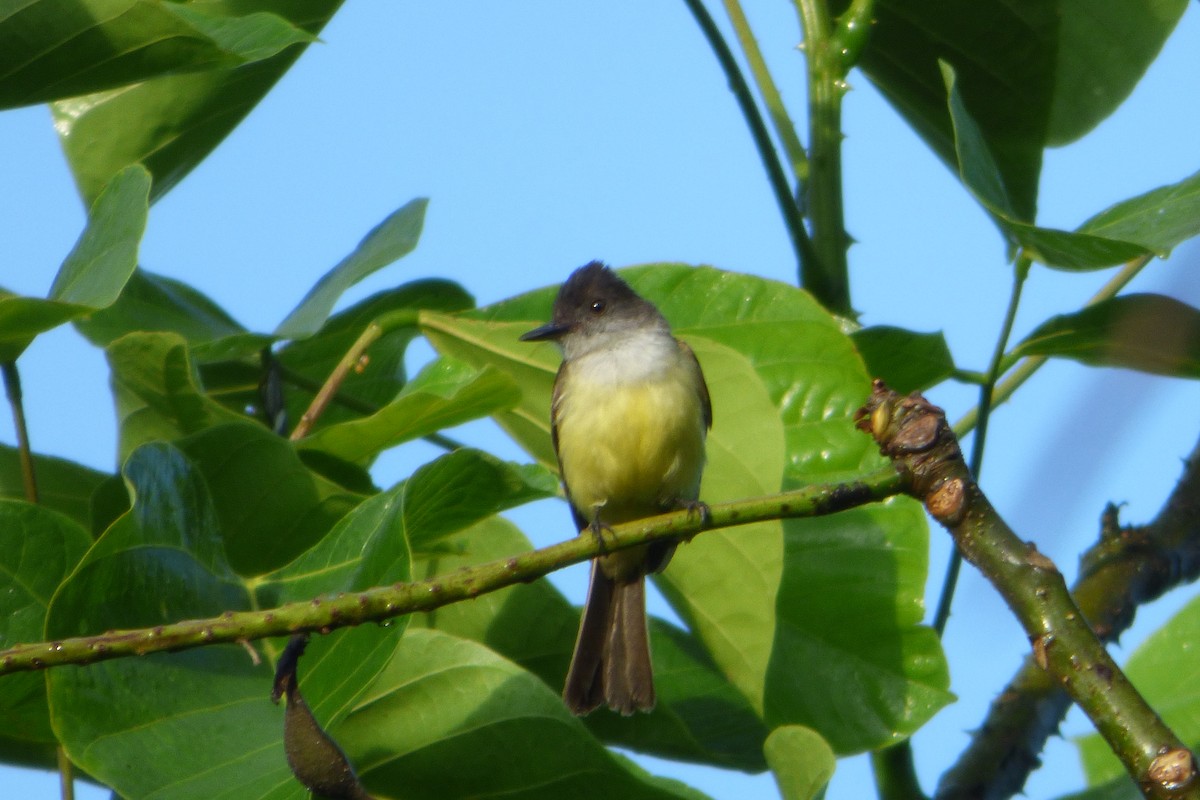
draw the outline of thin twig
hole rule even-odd
[[[712,505],[707,518],[686,510],[613,527],[604,537],[578,536],[561,543],[485,564],[456,570],[449,575],[334,597],[298,602],[268,610],[227,612],[220,617],[41,643],[17,645],[0,653],[0,675],[72,664],[86,664],[108,659],[309,632],[326,632],[341,627],[385,620],[419,611],[426,611],[523,582],[532,581],[558,569],[616,550],[662,540],[688,539],[702,531],[777,519],[822,516],[895,496],[905,490],[904,476],[889,467],[849,483],[812,486],[770,496]]]
[[[806,281],[810,272],[817,269],[815,249],[804,225],[803,218],[764,122],[755,103],[750,89],[721,33],[701,0],[684,0],[693,15],[726,76],[732,92],[750,131],[793,246],[804,286],[811,289]],[[823,303],[826,299],[818,295]]]
[[[383,327],[377,322],[371,322],[341,359],[302,416],[289,438],[293,441],[297,441],[305,437],[336,394],[349,372],[358,365],[369,347],[383,334]]]
[[[984,383],[980,386],[980,398],[978,404],[978,425],[972,441],[972,450],[968,466],[976,481],[980,478],[988,426],[993,408],[993,392],[1000,373],[1002,363],[1018,310],[1023,287],[1031,265],[1028,257],[1020,256],[1014,266],[1013,284],[1009,302]],[[949,617],[961,567],[962,555],[956,548],[951,553],[941,590],[932,627],[940,638],[943,634]]]
[[[19,372],[13,360],[0,365],[8,401],[12,412],[16,434],[19,459],[25,496],[27,501],[36,504],[40,502],[34,462],[30,445],[23,401]]]

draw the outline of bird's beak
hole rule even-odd
[[[551,322],[525,333],[519,337],[521,341],[539,341],[556,339],[560,337],[568,331],[568,325]]]

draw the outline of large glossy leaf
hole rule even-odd
[[[957,169],[953,134],[937,62],[945,61],[959,73],[965,103],[975,113],[1019,220],[1035,220],[1037,189],[1043,146],[1071,141],[1092,129],[1124,100],[1158,52],[1186,6],[1186,0],[1158,0],[1133,6],[1121,0],[942,0],[930,3],[885,0],[876,4],[869,42],[860,63],[863,70],[930,146],[953,169]]]
[[[92,539],[80,525],[48,509],[20,501],[0,499],[0,650],[21,643],[42,641],[47,609],[54,591],[83,555]],[[4,718],[4,736],[32,746],[45,745],[51,751],[55,738],[51,730],[44,675],[40,673],[21,673],[8,676],[0,683],[0,718]],[[0,753],[8,754],[8,748],[0,744]]]
[[[243,421],[209,427],[177,442],[204,478],[215,501],[231,564],[241,574],[255,574],[280,567],[314,544],[363,499],[311,470],[299,457],[293,444],[255,424]]]
[[[90,203],[112,176],[130,164],[142,163],[155,177],[150,197],[157,198],[173,186],[214,149],[251,110],[304,50],[296,45],[266,59],[238,67],[154,78],[129,86],[59,101],[52,105],[56,126],[81,195]],[[217,0],[204,6],[210,14],[229,13],[238,17],[263,11],[276,14],[295,27],[315,36],[340,5],[340,0]]]
[[[344,592],[360,591],[374,586],[410,580],[411,560],[405,531],[397,524],[404,514],[403,486],[369,498],[340,521],[325,538],[284,567],[254,582],[257,606],[267,608]],[[366,626],[342,630],[311,641],[302,660],[301,686],[314,714],[327,726],[345,717],[354,701],[386,665],[409,618],[401,617],[386,627]]]
[[[107,306],[115,301],[136,266],[138,250],[147,220],[148,206],[149,174],[140,166],[131,166],[117,174],[92,205],[87,225],[59,270],[47,300],[18,296],[0,290],[0,361],[14,361],[38,334]]]
[[[512,407],[520,399],[520,390],[508,375],[494,369],[478,370],[464,363],[450,359],[439,359],[429,365],[402,389],[395,399],[372,415],[329,426],[302,440],[301,447],[321,451],[347,461],[356,462],[368,461],[384,450],[404,442]]]
[[[476,643],[431,630],[409,630],[389,665],[358,703],[349,717],[330,732],[345,747],[371,792],[393,797],[445,799],[500,795],[525,798],[702,798],[702,794],[675,782],[650,776],[600,745],[564,707],[558,694],[532,675]]]
[[[215,4],[188,4],[158,0],[20,0],[0,19],[0,108],[46,102],[105,90],[170,73],[236,66],[270,57],[291,44],[312,41],[313,37],[272,14],[260,13],[238,16]]]
[[[1121,0],[1059,0],[1060,11],[1053,100],[1050,111],[1047,144],[1053,146],[1065,144],[1080,138],[1113,112],[1130,94],[1173,30],[1187,5],[1187,0],[1147,0],[1135,6]]]
[[[244,416],[232,412],[205,396],[198,386],[186,341],[175,333],[131,333],[113,342],[107,350],[120,430],[120,451],[122,459],[135,448],[149,441],[173,440],[213,425],[244,420]]]
[[[147,222],[150,175],[141,165],[131,165],[117,173],[91,206],[87,227],[62,265],[50,290],[49,299],[101,309],[114,302],[137,265],[138,248]]]
[[[82,669],[54,670],[47,677],[54,729],[74,762],[128,798],[253,797],[237,790],[254,780],[277,783],[288,776],[280,742],[281,715],[263,700],[271,677],[268,664],[255,664],[245,649],[234,644],[102,663]],[[174,447],[154,443],[138,450],[125,465],[125,475],[138,497],[134,508],[101,537],[54,596],[47,618],[46,635],[53,639],[218,615],[226,610],[249,608],[249,595],[230,570],[223,553],[217,519],[203,481]]]
[[[137,331],[160,331],[177,333],[193,346],[230,336],[245,333],[245,329],[213,301],[186,283],[138,269],[131,276],[120,295],[112,305],[78,321],[75,325],[89,341],[104,348],[121,336]]]
[[[353,252],[323,276],[300,303],[276,329],[275,334],[278,338],[299,339],[311,336],[322,327],[338,299],[344,291],[374,272],[392,263],[412,251],[416,246],[422,230],[428,200],[420,198],[410,202],[390,215],[367,234]]]
[[[608,743],[664,757],[753,771],[765,769],[761,748],[767,731],[743,697],[725,680],[694,637],[652,617],[650,628],[658,702],[652,715],[640,717],[636,725],[609,713],[594,713],[585,719],[588,729]],[[579,626],[579,613],[546,581],[512,587],[415,617],[413,622],[484,643],[491,649],[539,676],[556,693],[561,691]],[[532,549],[529,540],[508,521],[491,516],[451,537],[439,537],[440,550],[427,547],[418,566],[424,576],[444,575],[464,566],[506,557]],[[413,529],[410,534],[422,540],[425,535]]]
[[[1165,257],[1173,247],[1188,239],[1200,234],[1200,171],[1178,183],[1162,187],[1115,205],[1085,222],[1080,230],[1086,233],[1138,243]]]
[[[91,515],[90,506],[93,493],[112,476],[71,461],[51,456],[34,454],[33,459],[38,491],[38,501],[40,505],[69,517],[86,530],[91,530]],[[0,497],[11,499],[26,499],[19,453],[17,449],[6,445],[0,445]]]
[[[1053,317],[1027,336],[1014,350],[1013,356],[1042,355],[1068,358],[1095,366],[1113,366],[1178,377],[1200,378],[1200,311],[1171,297],[1152,294],[1134,294],[1114,298],[1095,304],[1075,313]]]
[[[874,326],[853,332],[851,338],[863,359],[871,377],[884,379],[892,389],[902,394],[929,388],[952,376],[956,368],[942,333],[921,333],[889,326]]]
[[[1196,598],[1182,609],[1165,625],[1154,633],[1130,657],[1125,667],[1126,674],[1147,701],[1182,741],[1194,747],[1200,743],[1200,598]],[[1091,734],[1076,741],[1089,784],[1095,786],[1110,781],[1132,787],[1132,780],[1115,780],[1126,775],[1124,768],[1098,734]]]
[[[947,700],[945,663],[933,633],[919,626],[927,531],[919,510],[907,503],[794,525],[767,524],[707,533],[681,548],[659,584],[725,675],[770,724],[801,723],[817,729],[841,752],[864,749],[914,729]],[[714,418],[702,497],[710,502],[769,493],[802,483],[846,479],[881,464],[868,441],[854,430],[849,418],[868,390],[868,380],[850,342],[835,322],[802,291],[751,277],[672,265],[658,265],[624,272],[635,287],[655,302],[700,357],[713,398]],[[457,317],[423,314],[423,328],[439,350],[482,366],[489,363],[510,373],[525,390],[521,404],[497,420],[536,458],[554,464],[548,435],[549,393],[558,357],[551,347],[519,343],[517,335],[548,318],[553,288]],[[826,681],[800,680],[815,652],[827,663]],[[860,698],[877,694],[897,700],[885,708],[864,709]],[[811,713],[831,705],[839,710],[812,720]],[[876,588],[859,593],[844,590],[849,585]]]
[[[56,596],[46,635],[64,636],[210,616],[251,606],[252,593],[259,607],[306,600],[410,578],[408,544],[393,522],[403,512],[398,491],[377,495],[347,514],[317,545],[274,574],[244,579],[236,575],[224,552],[247,535],[246,529],[227,524],[237,500],[220,478],[169,444],[151,444],[134,451],[124,472],[136,498],[135,506],[102,536]],[[306,793],[292,778],[283,755],[283,712],[269,705],[270,661],[279,653],[277,641],[253,645],[266,653],[268,664],[257,664],[243,647],[224,646],[110,662],[71,672],[50,685],[56,728],[76,762],[129,798],[304,798]],[[302,683],[322,721],[340,718],[388,660],[402,625],[343,630],[314,640],[303,663]],[[293,498],[293,482],[274,462],[250,454],[246,459],[260,469],[259,479]],[[132,750],[140,754],[133,763],[126,756]],[[222,441],[237,445],[228,434]]]
[[[955,70],[943,62],[942,67],[945,80],[961,180],[990,214],[1007,238],[1027,256],[1049,266],[1072,270],[1090,270],[1115,265],[1149,254],[1149,250],[1136,243],[1110,239],[1088,233],[1072,232],[1037,227],[1024,220],[1017,208],[1017,200],[1008,187],[981,128],[963,100]]]
[[[813,730],[799,726],[785,726],[772,731],[765,745],[766,756],[784,800],[812,800],[823,796],[823,791],[833,774],[836,762],[834,754],[827,743]]]

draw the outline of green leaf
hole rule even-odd
[[[965,103],[975,114],[1018,219],[1035,220],[1037,191],[1043,148],[1048,144],[1062,144],[1091,130],[1123,101],[1154,58],[1186,6],[1186,0],[1159,0],[1135,6],[1121,0],[957,0],[948,3],[916,4],[902,0],[882,0],[875,5],[870,40],[859,65],[889,101],[950,168],[957,170],[954,138],[938,63],[943,60],[957,70]]]
[[[40,505],[69,517],[87,531],[91,529],[91,515],[90,506],[93,493],[112,476],[71,461],[51,456],[33,454],[34,467],[38,488],[38,501]],[[6,445],[0,445],[0,497],[17,500],[25,500],[25,495],[19,453],[17,449]]]
[[[395,397],[407,380],[404,359],[408,345],[419,333],[414,312],[424,308],[453,311],[474,307],[473,298],[455,282],[437,279],[423,279],[380,292],[331,317],[315,336],[286,343],[274,353],[285,374],[284,401],[287,419],[294,423],[302,417],[316,393],[367,326],[380,319],[386,322],[383,335],[370,346],[365,359],[347,374],[332,402],[316,422],[315,430],[375,413]],[[246,352],[237,350],[243,337],[235,335],[202,344],[193,344],[192,355],[201,364],[200,371],[210,396],[237,413],[261,403],[259,389],[263,371],[257,357],[248,360]],[[397,317],[410,317],[403,325],[397,323]],[[247,346],[259,344],[251,338]]]
[[[328,535],[287,565],[255,582],[257,606],[264,608],[411,580],[411,558],[407,539],[398,523],[404,512],[402,489],[398,488],[367,499],[335,525]],[[353,703],[385,666],[410,618],[401,616],[386,626],[361,626],[311,640],[303,660],[302,687],[313,711],[326,726],[347,716]]]
[[[170,73],[235,66],[272,56],[293,43],[313,41],[313,37],[274,15],[259,13],[236,17],[217,4],[202,6],[146,0],[79,0],[68,5],[50,0],[20,0],[18,9],[8,9],[0,23],[0,109],[62,99],[113,88]]]
[[[133,452],[124,473],[137,502],[90,550],[53,600],[47,635],[57,637],[215,616],[234,609],[265,608],[411,579],[408,542],[395,523],[405,510],[399,491],[375,495],[333,523],[326,508],[306,506],[294,454],[270,449],[255,426],[245,424],[209,430],[176,445],[149,444]],[[267,664],[258,665],[242,646],[228,645],[107,662],[66,674],[51,682],[55,728],[77,763],[127,797],[300,799],[307,796],[288,771],[283,750],[283,711],[269,704],[270,662],[278,653],[280,642],[273,640],[252,645],[265,653]],[[404,620],[384,627],[364,626],[315,638],[304,659],[301,683],[313,709],[322,720],[341,719],[390,658]],[[252,546],[295,552],[295,542],[273,543],[271,537],[305,536],[296,523],[304,517],[326,517],[327,527],[315,545],[272,574],[239,579],[227,554]],[[255,472],[252,478],[213,455],[220,449]],[[133,750],[141,755],[134,763],[126,755]],[[271,437],[284,450],[287,442]]]
[[[644,798],[699,798],[704,796],[675,782],[651,777],[605,748],[563,707],[560,697],[537,678],[477,644],[435,631],[411,629],[402,639],[391,662],[343,722],[332,727],[331,734],[346,749],[368,789],[377,794],[413,799],[507,795],[527,798],[597,797]]]
[[[123,335],[137,331],[167,331],[179,334],[192,346],[245,332],[244,328],[213,301],[186,283],[139,269],[133,272],[120,295],[112,305],[76,322],[77,329],[93,344],[104,348]]]
[[[1187,0],[1151,0],[1134,7],[1121,0],[1060,0],[1058,39],[1054,92],[1048,124],[1047,145],[1054,146],[1066,144],[1081,137],[1110,115],[1129,95],[1157,55],[1186,8]]]
[[[160,197],[206,157],[263,97],[303,51],[302,47],[289,47],[268,59],[236,67],[152,78],[130,86],[57,101],[52,106],[56,127],[81,194],[89,204],[113,175],[130,164],[141,163],[154,175],[151,199]],[[340,0],[254,0],[250,3],[236,5],[237,11],[274,13],[306,32],[315,35],[340,5]]]
[[[821,797],[835,770],[836,758],[829,746],[817,732],[802,726],[787,726],[774,729],[765,742],[764,751],[782,796],[786,800],[810,800]]]
[[[1177,377],[1200,378],[1200,311],[1173,298],[1154,294],[1132,294],[1105,300],[1075,313],[1053,317],[1029,334],[1013,351],[1012,356],[1043,355],[1068,358],[1093,366],[1112,366]]]
[[[229,411],[203,394],[199,387],[185,340],[175,333],[131,333],[113,342],[107,350],[120,429],[120,451],[122,459],[139,445],[156,440],[173,440],[213,425],[244,420],[244,416]]]
[[[534,500],[555,496],[558,488],[557,477],[539,465],[523,465],[502,461],[485,452],[464,448],[442,456],[418,469],[405,483],[403,530],[416,551],[424,551],[446,536],[460,531],[486,518]]]
[[[1200,619],[1200,598],[1194,598],[1169,621],[1150,636],[1129,658],[1124,672],[1141,694],[1183,742],[1193,747],[1200,743]],[[1128,774],[1098,733],[1075,739],[1089,785],[1095,786]]]
[[[101,309],[114,302],[137,265],[138,250],[148,216],[149,173],[139,165],[132,165],[122,170],[112,179],[92,205],[87,226],[72,251],[62,265],[51,288],[49,299]]]
[[[810,520],[799,526],[766,524],[706,533],[680,549],[658,584],[727,678],[772,725],[799,723],[818,729],[840,753],[869,748],[915,729],[949,699],[944,659],[933,632],[919,625],[928,533],[920,509],[909,502],[860,510],[855,517]],[[804,293],[786,285],[709,269],[657,264],[622,273],[636,289],[655,302],[699,356],[713,398],[714,418],[701,497],[710,502],[764,494],[804,483],[846,480],[882,464],[869,442],[852,428],[851,416],[866,395],[870,384],[852,345],[834,320]],[[553,347],[520,343],[516,337],[548,318],[554,287],[463,315],[421,314],[423,331],[441,352],[480,366],[492,365],[509,373],[524,390],[522,402],[496,419],[524,448],[548,466],[555,464],[548,431],[550,389],[558,359]],[[816,651],[826,662],[828,682],[793,680]],[[873,588],[857,596],[839,589],[835,596],[856,606],[851,612],[829,606],[829,583]],[[870,709],[862,707],[863,684],[898,702]],[[830,707],[838,711],[812,720],[810,710]],[[808,590],[791,573],[817,579]]]
[[[765,768],[761,747],[767,731],[741,695],[727,682],[696,640],[687,633],[652,617],[650,628],[658,701],[654,714],[639,717],[637,726],[615,715],[598,713],[585,718],[586,726],[606,743],[668,758],[757,772]],[[548,581],[537,581],[482,595],[470,603],[459,603],[414,616],[412,625],[422,625],[482,643],[540,677],[556,693],[561,691],[577,634],[579,614]],[[493,516],[482,520],[454,536],[439,535],[442,551],[417,552],[424,575],[448,574],[461,567],[500,559],[532,549],[529,540],[507,520]],[[460,495],[454,494],[442,506],[430,506],[429,520],[453,519],[451,508]],[[422,540],[430,537],[415,526],[408,527],[409,535]]]
[[[851,337],[871,376],[885,380],[891,388],[902,394],[927,389],[952,376],[955,371],[955,365],[942,333],[921,333],[890,326],[874,326],[853,332]]]
[[[0,361],[15,361],[29,345],[37,335],[87,313],[90,309],[75,305],[16,295],[0,289]]]
[[[147,221],[149,176],[141,166],[132,166],[117,174],[93,204],[87,225],[59,270],[47,300],[19,296],[0,290],[0,361],[14,361],[38,334],[110,304],[115,301],[136,266],[138,248]]]
[[[1071,270],[1091,270],[1115,265],[1150,254],[1149,250],[1136,243],[1109,239],[1085,233],[1075,233],[1033,226],[1018,212],[981,130],[963,102],[954,70],[949,65],[942,63],[955,139],[960,175],[964,184],[989,213],[1011,243],[1020,248],[1026,256],[1052,267]]]
[[[271,786],[289,779],[281,744],[281,713],[264,700],[271,676],[268,664],[256,664],[242,646],[233,644],[96,663],[86,669],[54,670],[47,674],[53,728],[74,762],[125,797],[219,798],[254,797],[246,786]],[[125,476],[136,497],[135,507],[100,538],[54,595],[47,617],[46,636],[55,639],[213,616],[250,607],[248,594],[231,571],[223,553],[218,521],[203,481],[178,450],[167,444],[151,444],[136,451],[125,464]]]
[[[278,327],[275,333],[279,338],[300,339],[313,335],[322,327],[337,300],[344,291],[369,275],[390,264],[412,251],[419,240],[428,201],[422,198],[414,200],[394,212],[367,234],[354,251],[320,279],[303,300]]]
[[[278,568],[312,546],[363,499],[309,470],[299,459],[294,445],[255,424],[242,421],[207,428],[177,442],[205,480],[214,500],[231,563],[239,574],[255,574]]]
[[[1200,234],[1200,171],[1178,183],[1161,187],[1139,196],[1117,204],[1090,219],[1080,228],[1081,232],[1138,243],[1164,257],[1178,244]]]
[[[46,615],[51,597],[61,581],[75,566],[91,543],[91,538],[79,524],[45,508],[19,501],[4,499],[0,501],[0,650],[20,643],[42,641]],[[44,675],[40,673],[21,673],[8,676],[0,684],[0,715],[5,721],[5,736],[30,744],[51,745],[56,741],[50,725]]]
[[[404,387],[394,400],[372,415],[323,428],[300,442],[302,448],[319,450],[347,461],[360,462],[372,459],[382,451],[407,441],[511,407],[520,399],[520,391],[510,378],[497,370],[485,368],[480,371],[452,359],[440,359],[433,362]]]

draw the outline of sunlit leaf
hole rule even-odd
[[[372,458],[380,452],[404,442],[514,406],[520,397],[519,389],[508,376],[494,369],[477,370],[453,359],[441,359],[430,364],[403,388],[394,400],[372,415],[326,427],[301,441],[301,447],[319,450],[347,461],[356,462]]]
[[[1121,367],[1170,376],[1200,378],[1200,311],[1171,297],[1152,294],[1133,294],[1102,301],[1075,313],[1053,317],[1029,334],[1014,350],[1013,355],[1045,355],[1072,359],[1089,365]]]
[[[76,326],[92,344],[104,347],[124,334],[139,331],[160,331],[177,333],[193,346],[225,337],[244,333],[245,329],[213,301],[186,283],[139,269],[132,274],[120,295],[112,305],[76,322]]]
[[[345,290],[374,272],[392,263],[412,251],[416,246],[422,230],[427,200],[417,198],[394,212],[368,233],[353,252],[322,277],[301,302],[275,330],[276,337],[290,339],[301,339],[316,333],[323,325],[337,300]]]
[[[944,659],[933,633],[921,625],[927,529],[921,511],[912,504],[898,503],[795,525],[765,524],[707,533],[681,548],[658,584],[707,649],[711,658],[757,712],[774,725],[800,723],[817,729],[841,752],[863,749],[915,728],[949,699]],[[714,418],[701,497],[710,502],[762,494],[805,483],[849,479],[881,464],[875,451],[848,420],[868,391],[869,381],[852,345],[835,321],[801,290],[751,277],[672,265],[657,265],[623,272],[638,290],[657,303],[679,334],[695,348],[712,393]],[[520,405],[496,418],[530,453],[551,467],[555,464],[548,431],[550,386],[559,359],[553,347],[519,342],[517,336],[548,319],[553,287],[463,315],[422,314],[422,327],[439,351],[481,366],[490,365],[509,373],[525,390]],[[798,682],[791,677],[810,668],[814,655],[827,663],[826,679]],[[861,698],[878,695],[897,699],[895,706],[865,708]],[[842,586],[834,593],[841,606],[830,608],[829,585]],[[845,592],[846,586],[876,587],[870,591]]]
[[[313,41],[312,35],[297,29],[278,16],[259,12],[237,17],[226,4],[187,4],[157,0],[76,0],[70,4],[48,0],[19,0],[19,9],[8,8],[0,22],[0,108],[46,102],[114,88],[171,73],[237,66],[270,57],[291,44]]]
[[[90,507],[92,495],[102,483],[112,477],[107,473],[101,472],[71,461],[51,456],[34,454],[33,460],[38,492],[38,501],[40,505],[69,517],[86,530],[90,530]],[[19,453],[16,448],[0,444],[0,497],[11,499],[26,499]]]
[[[358,703],[351,715],[330,731],[352,758],[369,791],[386,796],[417,799],[505,795],[526,798],[598,797],[703,799],[704,795],[677,782],[653,777],[606,749],[564,707],[558,694],[535,677],[480,645],[439,631],[412,629],[403,637],[392,661]]]
[[[812,800],[823,796],[823,791],[833,774],[836,763],[835,754],[817,732],[801,726],[787,726],[773,730],[767,739],[764,750],[782,797],[786,800]]]
[[[1017,212],[1010,192],[979,126],[962,100],[955,71],[943,62],[942,67],[947,89],[961,180],[990,214],[1005,236],[1028,257],[1052,267],[1070,270],[1091,270],[1120,264],[1150,254],[1146,248],[1136,243],[1111,239],[1089,233],[1073,232],[1037,227]]]
[[[1085,222],[1080,230],[1086,233],[1138,243],[1165,257],[1172,248],[1200,233],[1200,171],[1180,182],[1159,188],[1113,206]]]
[[[112,176],[130,164],[141,163],[153,174],[152,201],[165,193],[211,152],[252,109],[303,52],[303,45],[288,47],[270,58],[241,66],[157,77],[133,85],[53,102],[54,122],[81,195],[90,203]],[[270,11],[302,31],[316,35],[340,5],[340,0],[252,0],[248,3],[217,3],[216,8],[235,7],[239,15]]]
[[[0,499],[0,649],[23,643],[41,641],[50,599],[61,581],[75,566],[92,542],[84,528],[61,515],[42,507],[21,501]],[[38,744],[52,746],[56,739],[51,729],[44,676],[39,673],[21,673],[7,676],[0,684],[0,716],[5,720],[4,735],[33,747]]]
[[[851,337],[866,365],[868,373],[873,377],[884,379],[891,388],[902,394],[925,389],[937,384],[954,374],[955,365],[942,333],[921,333],[889,326],[873,326],[853,332]]]

